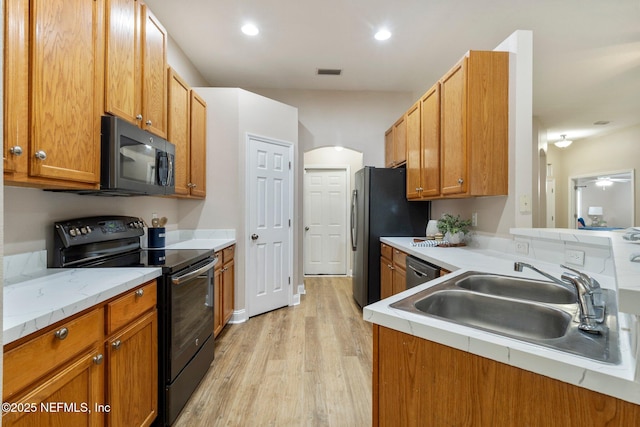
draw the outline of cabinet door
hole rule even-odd
[[[223,269],[223,280],[222,278],[223,285],[222,312],[223,310],[222,321],[223,325],[226,325],[233,315],[234,307],[234,287],[235,281],[234,262],[232,259],[230,262],[226,263]]]
[[[421,134],[421,109],[420,102],[417,102],[407,111],[406,118],[407,133],[406,138],[406,149],[407,153],[406,160],[406,195],[407,199],[417,199],[421,197],[422,186],[421,183]]]
[[[143,61],[142,70],[142,92],[143,128],[161,137],[166,138],[167,130],[167,61],[166,57],[167,47],[167,32],[145,4],[141,4],[142,26],[142,57]]]
[[[394,264],[393,275],[393,293],[394,295],[405,290],[406,290],[406,270],[401,268]]]
[[[380,262],[380,291],[381,299],[383,299],[393,295],[393,268],[392,261],[384,257],[381,257]]]
[[[421,165],[420,178],[422,190],[421,197],[436,196],[440,195],[440,85],[436,84],[430,89],[425,94],[421,99]]]
[[[3,155],[5,176],[8,173],[18,173],[26,175],[28,168],[28,120],[24,119],[28,117],[28,46],[29,0],[5,0],[4,66],[3,70],[4,76],[4,138]]]
[[[191,93],[191,120],[190,127],[191,131],[190,146],[190,188],[192,197],[206,198],[206,192],[206,102],[192,90]]]
[[[189,195],[190,169],[190,89],[184,80],[177,75],[173,69],[169,69],[169,89],[168,100],[169,104],[168,121],[168,140],[175,145],[175,194],[180,195]]]
[[[393,133],[393,126],[385,132],[385,167],[392,167],[394,162],[394,156]]]
[[[104,418],[106,410],[104,406],[104,369],[103,356],[97,348],[79,356],[69,364],[29,390],[26,394],[10,402],[31,408],[37,408],[34,412],[19,411],[15,412],[4,412],[2,419],[3,426],[104,426]]]
[[[158,380],[157,323],[157,312],[154,310],[133,323],[107,342],[108,365],[107,402],[110,406],[110,411],[107,415],[107,425],[112,426],[149,426],[157,416]]]
[[[405,163],[406,159],[406,149],[407,127],[406,116],[402,116],[394,125],[393,139],[394,151],[394,166],[398,166]]]
[[[34,176],[90,183],[99,183],[100,137],[100,119],[103,102],[103,14],[104,8],[102,0],[32,0],[31,9],[32,20],[31,37],[31,109],[30,174]]]
[[[467,150],[466,127],[466,74],[467,60],[465,56],[441,81],[441,183],[443,195],[465,193],[467,189]]]
[[[141,99],[140,23],[140,11],[139,2],[135,0],[106,0],[106,24],[105,81],[105,111],[135,124],[139,124],[142,112]]]
[[[222,306],[223,294],[223,276],[222,267],[214,269],[214,337],[218,335],[221,331],[223,327],[223,310]]]

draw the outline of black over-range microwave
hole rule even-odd
[[[175,146],[171,143],[140,128],[122,119],[111,116],[103,116],[101,126],[101,188],[100,193],[111,195],[166,195],[175,193]]]

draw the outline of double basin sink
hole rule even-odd
[[[598,334],[587,333],[578,329],[580,312],[575,291],[569,284],[565,287],[553,282],[469,271],[392,304],[391,307],[452,322],[584,357],[611,364],[620,363],[616,299],[613,291],[602,289],[602,296],[606,304],[602,331]]]

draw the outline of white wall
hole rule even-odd
[[[299,118],[299,144],[301,152],[307,152],[315,148],[339,145],[363,153],[363,163],[369,166],[384,167],[384,133],[414,102],[411,92],[342,91],[292,90],[262,89],[251,89],[255,92],[298,108]]]
[[[246,230],[245,219],[248,215],[246,203],[245,178],[247,172],[246,161],[246,135],[251,134],[289,142],[294,145],[294,199],[297,203],[294,207],[293,229],[294,233],[294,271],[293,284],[302,284],[302,274],[299,238],[301,204],[299,194],[301,179],[302,164],[298,150],[298,118],[296,108],[241,89],[233,88],[197,88],[197,91],[207,103],[207,198],[203,201],[184,201],[179,208],[179,226],[184,229],[209,228],[235,229],[237,244],[235,310],[244,310],[246,306],[245,279],[247,267],[246,260],[246,243],[251,232]],[[295,286],[293,292],[298,291]]]

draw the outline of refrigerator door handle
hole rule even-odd
[[[357,248],[357,194],[357,190],[353,190],[352,194],[351,203],[351,239],[352,249],[354,252]]]

